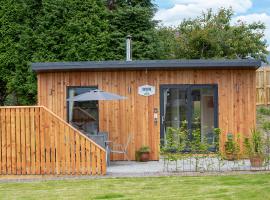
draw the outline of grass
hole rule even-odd
[[[258,106],[257,112],[260,114],[270,116],[270,108],[269,107],[261,106],[259,108]]]
[[[256,174],[252,175],[222,176],[188,177],[160,177],[128,178],[77,180],[69,180],[20,183],[0,183],[0,199],[25,199],[29,200],[34,199],[74,199],[78,200],[85,199],[155,199],[166,199],[170,200],[177,199],[200,199],[246,199],[268,199],[270,194],[270,174]]]
[[[257,114],[256,118],[257,124],[257,128],[258,128],[264,133],[268,133],[270,129],[270,107],[268,106],[258,106],[257,109]]]

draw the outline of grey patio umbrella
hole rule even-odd
[[[123,96],[122,96],[112,93],[107,92],[100,90],[96,89],[98,90],[92,90],[88,92],[78,95],[68,99],[68,101],[75,101],[79,102],[86,101],[103,100],[122,100],[127,98]]]

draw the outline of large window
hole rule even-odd
[[[161,88],[161,141],[165,141],[168,128],[180,128],[183,123],[187,123],[187,128],[190,132],[195,129],[199,129],[201,136],[201,140],[207,139],[207,142],[210,144],[214,142],[215,138],[214,139],[213,129],[218,127],[218,110],[217,97],[217,85],[162,85]]]
[[[67,101],[67,108],[68,114],[67,118],[69,123],[78,129],[87,134],[97,134],[99,126],[98,111],[98,101],[89,101],[81,102],[71,101]],[[68,87],[67,92],[67,98],[71,98],[80,94],[87,92],[91,90],[97,89],[97,87],[91,87],[93,86],[89,87]]]

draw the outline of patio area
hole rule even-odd
[[[107,174],[110,175],[115,175],[117,176],[126,175],[153,174],[162,173],[163,171],[163,161],[161,160],[159,161],[140,162],[132,161],[111,161],[110,167],[109,165],[107,168]]]
[[[176,174],[186,174],[211,173],[217,174],[241,172],[245,173],[254,172],[266,171],[270,171],[270,166],[268,160],[264,163],[263,167],[251,167],[250,161],[246,159],[240,160],[230,161],[226,160],[222,160],[216,157],[212,158],[211,157],[201,158],[190,157],[190,158],[180,160],[176,161],[170,161],[162,159],[158,161],[140,162],[132,161],[112,161],[110,166],[108,166],[107,171],[107,175],[112,176],[118,177],[125,176],[154,176]]]

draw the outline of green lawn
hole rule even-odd
[[[216,177],[212,176],[202,177],[163,177],[141,178],[126,178],[79,180],[51,181],[24,183],[0,183],[0,199],[57,199],[74,199],[78,200],[85,199],[137,199],[141,200],[150,199],[164,199],[168,200],[177,199],[242,199],[270,199],[270,174],[259,174],[255,175],[221,176]]]

